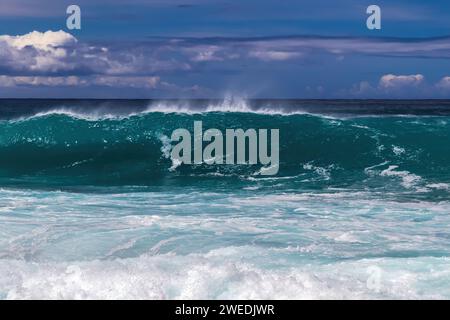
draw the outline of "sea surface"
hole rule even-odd
[[[232,98],[223,100],[0,100],[0,299],[382,299],[450,299],[450,101],[314,100],[246,100]],[[204,128],[280,129],[280,170],[276,176],[262,176],[260,165],[186,165],[173,162],[170,156],[172,131],[178,128],[193,130],[193,121],[202,121]]]

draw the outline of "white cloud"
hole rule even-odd
[[[147,88],[152,89],[158,88],[156,87],[161,83],[160,78],[156,76],[152,77],[133,77],[102,76],[98,77],[95,77],[91,84],[102,86],[117,87]]]
[[[97,86],[118,87],[141,88],[154,89],[161,85],[166,87],[168,84],[160,81],[160,78],[156,76],[152,77],[127,77],[105,76],[84,77],[72,76],[63,77],[63,76],[52,77],[44,76],[0,76],[0,87],[34,86],[45,86],[49,87],[70,86]]]
[[[448,76],[444,77],[436,84],[436,86],[437,88],[446,90],[450,89],[450,77]]]
[[[25,70],[37,72],[46,71],[54,72],[62,70],[68,70],[72,69],[66,58],[68,54],[66,46],[74,45],[77,41],[73,36],[63,31],[52,32],[54,31],[40,32],[34,31],[24,35],[15,36],[5,35],[0,35],[0,66],[2,65],[13,70]]]
[[[302,55],[298,52],[279,51],[275,51],[271,50],[273,51],[253,51],[249,52],[249,57],[257,58],[257,59],[265,61],[283,61],[299,57]]]
[[[402,88],[410,86],[417,86],[424,82],[424,76],[420,74],[412,75],[400,75],[388,74],[383,76],[382,76],[379,82],[379,85],[381,88],[388,89]]]
[[[0,69],[7,71],[3,74],[9,74],[29,76],[54,75],[65,73],[75,74],[139,76],[149,75],[160,71],[189,70],[191,66],[187,63],[168,56],[169,49],[159,43],[155,44],[143,43],[138,45],[122,44],[118,46],[98,46],[80,42],[72,35],[64,31],[52,31],[42,32],[35,31],[20,36],[0,35]]]
[[[349,90],[343,90],[342,93],[344,96],[348,94],[352,96],[361,98],[374,97],[408,97],[425,96],[433,94],[433,88],[426,83],[424,75],[420,74],[410,75],[401,75],[387,74],[380,77],[377,84],[372,85],[369,81],[362,81],[355,85]]]
[[[49,52],[54,52],[59,47],[69,44],[77,42],[76,38],[69,34],[61,30],[56,32],[52,31],[48,31],[43,33],[35,31],[24,35],[15,36],[3,35],[0,36],[0,41],[3,41],[10,46],[17,49],[22,49],[28,46],[33,47],[37,49]]]
[[[224,59],[220,56],[218,54],[221,48],[219,46],[207,45],[200,45],[202,46],[197,46],[190,48],[189,48],[185,51],[192,55],[191,60],[192,61],[198,62],[211,61],[223,61]]]
[[[33,76],[0,76],[0,87],[5,87],[28,86],[72,86],[85,85],[88,83],[82,80],[78,77],[74,76],[62,77],[55,77]]]

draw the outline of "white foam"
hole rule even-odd
[[[70,117],[76,119],[88,121],[108,120],[119,120],[131,117],[136,115],[139,113],[132,113],[125,115],[118,115],[109,113],[105,113],[100,111],[82,112],[76,111],[71,109],[67,107],[62,106],[54,109],[43,112],[36,113],[36,114],[31,116],[21,117],[13,121],[17,122],[24,121],[31,119],[46,117],[53,115],[62,115]]]
[[[163,145],[160,149],[162,153],[164,158],[172,160],[172,164],[168,171],[175,171],[182,163],[182,161],[178,159],[172,159],[170,154],[172,149],[171,140],[165,135],[160,135],[159,138]]]
[[[380,173],[381,176],[398,177],[402,179],[402,183],[401,184],[406,188],[410,188],[415,187],[418,182],[422,180],[420,176],[413,174],[408,171],[396,171],[397,168],[398,170],[398,165],[391,165]]]
[[[450,298],[450,259],[426,257],[430,252],[446,252],[447,236],[441,227],[448,224],[449,202],[404,201],[400,202],[389,200],[390,194],[347,190],[324,193],[246,193],[239,195],[217,191],[209,193],[193,192],[175,186],[165,192],[114,194],[88,194],[1,189],[0,206],[16,207],[12,213],[1,214],[0,243],[0,298],[17,299],[133,299],[347,299],[386,298],[399,299],[422,298]],[[375,291],[367,287],[368,269],[375,266],[382,270],[380,289]],[[399,252],[410,258],[361,259],[360,257],[381,256]],[[420,218],[431,219],[421,223]],[[415,257],[417,251],[424,256]]]
[[[168,114],[172,113],[189,114],[197,114],[217,112],[226,113],[253,113],[271,115],[282,115],[305,114],[305,112],[286,112],[280,108],[280,109],[261,108],[255,109],[251,108],[247,101],[239,99],[226,100],[224,101],[207,105],[202,108],[193,108],[189,102],[159,102],[150,104],[145,112],[156,112]]]
[[[441,286],[435,286],[433,279],[450,279],[449,260],[445,258],[377,259],[370,259],[323,264],[300,264],[294,267],[280,268],[268,268],[262,264],[246,262],[239,257],[253,255],[267,256],[269,252],[247,247],[228,247],[201,254],[192,254],[184,256],[171,254],[157,255],[145,255],[135,258],[98,261],[50,263],[32,263],[14,260],[0,260],[0,295],[7,299],[355,299],[384,298],[391,299],[444,298],[449,296],[449,290],[445,288],[445,280]],[[374,288],[369,285],[370,273],[374,268],[380,270],[378,287]]]
[[[331,175],[330,171],[334,168],[334,165],[331,165],[325,168],[323,167],[313,165],[312,161],[303,165],[303,169],[311,171],[314,171],[320,177],[324,180],[326,181],[331,179]]]
[[[356,243],[361,242],[361,241],[355,233],[356,232],[350,231],[349,232],[345,232],[343,233],[337,234],[333,237],[332,237],[335,241],[340,242]]]
[[[428,188],[440,190],[448,190],[450,189],[450,185],[446,183],[434,183],[432,184],[427,184],[426,187]]]
[[[393,145],[395,146],[392,146],[392,150],[395,155],[398,156],[399,156],[405,153],[405,149],[401,147],[397,146]]]

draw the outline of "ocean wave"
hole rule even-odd
[[[298,114],[289,118],[257,113],[237,113],[230,108],[230,112],[220,113],[213,111],[209,113],[189,114],[150,112],[124,118],[110,117],[101,119],[80,117],[70,111],[50,112],[21,121],[11,120],[0,121],[0,184],[9,186],[25,184],[32,185],[45,181],[44,185],[161,185],[171,180],[198,183],[194,180],[221,178],[237,182],[238,187],[250,187],[244,183],[261,182],[265,179],[257,174],[262,168],[257,166],[185,165],[170,158],[172,144],[170,137],[174,130],[180,128],[192,129],[194,121],[201,120],[206,128],[217,128],[222,131],[228,128],[280,129],[280,168],[278,176],[267,179],[267,183],[284,180],[284,188],[316,188],[346,186],[362,183],[367,187],[386,187],[437,192],[444,192],[444,188],[424,188],[428,184],[449,183],[450,161],[450,126],[437,119],[426,118],[419,120],[388,118],[332,119],[304,114]],[[433,130],[424,130],[423,122],[428,124]],[[247,110],[244,104],[241,110]],[[438,121],[439,125],[431,126]]]
[[[423,117],[437,117],[450,116],[450,107],[446,102],[412,101],[322,100],[255,100],[232,96],[223,99],[209,100],[5,100],[0,103],[0,119],[20,121],[52,115],[64,115],[88,121],[111,120],[120,120],[149,113],[178,114],[194,115],[212,113],[246,113],[277,116],[284,116],[307,115],[332,119],[392,117],[419,119]]]
[[[224,100],[214,101],[205,101],[199,104],[192,101],[154,101],[147,104],[143,103],[133,108],[128,108],[125,101],[123,107],[110,108],[101,105],[90,108],[73,105],[64,104],[39,110],[31,114],[17,116],[9,121],[26,121],[32,119],[46,117],[54,115],[64,115],[76,119],[90,121],[115,120],[123,120],[133,117],[144,116],[149,113],[176,114],[197,115],[211,113],[246,113],[266,115],[277,115],[284,116],[308,114],[319,117],[332,118],[331,116],[311,113],[300,110],[289,110],[279,105],[273,105],[269,104],[261,106],[255,107],[247,100],[239,98],[229,98]]]

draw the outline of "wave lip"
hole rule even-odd
[[[74,100],[5,99],[0,100],[0,120],[26,119],[35,116],[43,116],[53,114],[63,114],[88,120],[98,120],[112,118],[117,118],[121,119],[140,114],[152,112],[195,114],[214,112],[254,113],[270,115],[283,115],[312,114],[320,116],[336,117],[340,118],[364,116],[450,116],[450,101],[444,100],[325,100],[249,99],[230,96],[224,99],[180,100]]]
[[[151,103],[147,108],[145,112],[177,113],[188,114],[194,114],[211,113],[215,112],[220,113],[252,113],[266,115],[287,115],[285,116],[307,114],[309,113],[301,109],[295,110],[286,110],[282,105],[278,104],[274,105],[270,103],[260,105],[244,99],[239,99],[233,98],[231,99],[226,99],[222,101],[209,102],[205,104],[195,105],[188,101],[184,102],[161,102]]]
[[[247,113],[265,115],[278,115],[283,116],[311,114],[301,110],[289,111],[279,107],[268,106],[256,108],[251,106],[247,101],[243,100],[237,101],[225,101],[218,103],[210,103],[203,105],[196,106],[187,101],[185,102],[154,102],[143,108],[136,110],[121,110],[114,112],[114,110],[110,111],[103,109],[85,110],[85,109],[62,106],[57,107],[47,110],[37,112],[33,114],[20,116],[10,120],[19,122],[38,118],[48,117],[54,115],[64,115],[76,119],[90,121],[115,120],[122,120],[133,117],[144,116],[151,113],[176,114],[197,115],[211,113]]]

